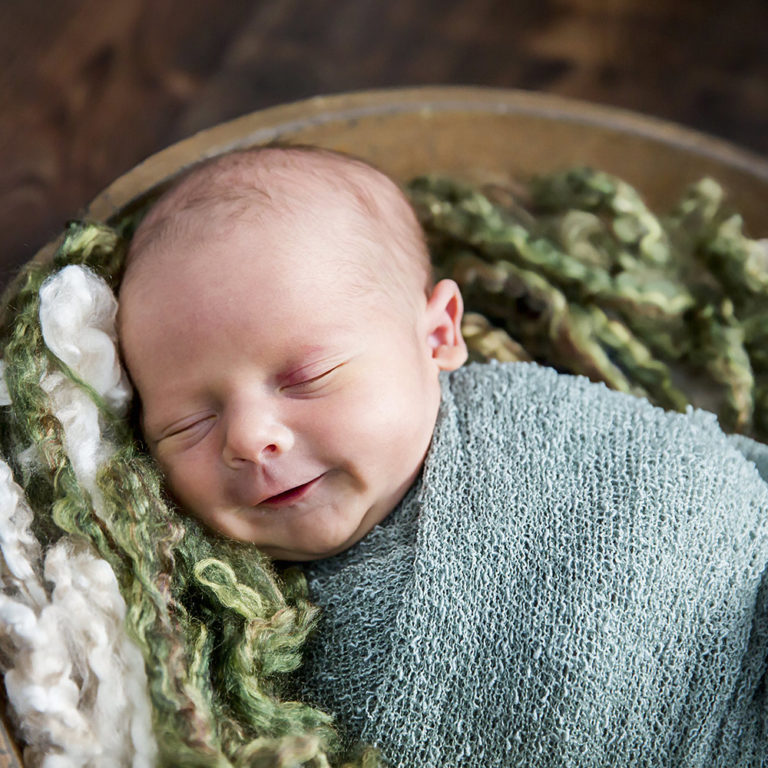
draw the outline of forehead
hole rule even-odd
[[[150,344],[193,348],[198,343],[216,344],[216,338],[262,337],[262,344],[280,338],[280,343],[294,345],[319,334],[339,331],[339,326],[362,318],[372,306],[344,242],[336,226],[317,232],[273,221],[267,226],[254,226],[250,221],[238,221],[220,236],[196,234],[192,231],[130,267],[120,293],[119,330],[129,367],[139,364]]]
[[[235,275],[223,268],[209,269],[202,260],[193,257],[179,275],[167,275],[168,262],[161,261],[154,276],[128,286],[120,302],[119,331],[125,362],[145,406],[149,399],[168,404],[167,396],[182,398],[203,379],[208,383],[217,376],[258,360],[260,365],[274,367],[296,364],[305,357],[353,343],[363,325],[376,330],[366,319],[366,302],[358,302],[346,295],[324,270],[312,275],[306,270],[294,277],[286,261],[268,260],[258,274],[246,269]]]
[[[120,291],[121,327],[137,312],[144,313],[149,306],[162,309],[170,296],[181,295],[185,302],[196,302],[211,312],[224,307],[247,309],[258,303],[262,313],[286,317],[308,305],[327,312],[324,304],[328,299],[338,303],[338,310],[362,297],[369,303],[373,294],[385,295],[391,303],[412,302],[415,285],[405,276],[400,274],[400,260],[389,252],[394,248],[360,212],[331,195],[321,203],[305,208],[275,209],[265,214],[241,209],[235,216],[227,205],[217,207],[204,217],[185,214],[148,246],[138,259],[131,259]]]
[[[302,294],[302,301],[315,301],[344,287],[350,271],[350,245],[337,226],[333,230],[315,231],[277,217],[264,224],[243,218],[215,227],[208,222],[203,226],[188,228],[175,239],[166,237],[149,256],[129,265],[120,293],[121,305],[138,301],[147,306],[162,306],[177,293],[205,307],[262,304],[274,304],[273,311],[288,303],[295,294]]]

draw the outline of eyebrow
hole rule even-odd
[[[316,354],[327,352],[330,347],[329,345],[317,344],[310,344],[304,345],[298,344],[296,348],[296,356],[306,357],[310,357]]]
[[[294,351],[288,356],[290,363],[299,358],[303,358],[343,351],[344,346],[349,344],[348,338],[350,329],[348,325],[337,324],[322,329],[322,334],[324,341],[320,343],[313,343],[303,342],[296,338],[291,340],[290,347]]]

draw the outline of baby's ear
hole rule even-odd
[[[454,280],[445,279],[438,282],[433,289],[427,303],[428,343],[434,360],[440,370],[456,370],[467,360],[467,349],[461,333],[461,322],[463,314],[463,302],[459,288]]]

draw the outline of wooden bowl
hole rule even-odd
[[[295,143],[313,144],[351,153],[369,161],[401,182],[426,171],[439,171],[470,179],[524,179],[535,173],[552,171],[575,165],[587,165],[616,174],[637,187],[653,210],[663,211],[675,202],[686,185],[710,174],[728,191],[733,206],[742,213],[752,236],[768,236],[768,161],[720,140],[665,122],[620,110],[537,93],[470,87],[430,87],[363,92],[316,98],[255,112],[199,133],[152,156],[115,181],[93,200],[85,213],[88,218],[108,222],[157,193],[184,168],[200,160],[232,150],[279,140]],[[0,768],[22,765],[18,751],[7,730],[0,730]],[[43,248],[34,258],[48,259],[56,246],[54,241]]]
[[[423,171],[439,171],[466,176],[497,174],[504,177],[525,177],[574,165],[589,165],[618,175],[637,187],[653,208],[663,209],[674,202],[685,185],[710,174],[724,185],[751,229],[766,228],[766,209],[768,205],[768,160],[714,138],[665,122],[624,111],[537,93],[481,88],[428,87],[415,89],[374,91],[315,98],[256,112],[206,130],[155,154],[110,185],[90,205],[87,215],[104,221],[166,182],[183,168],[199,160],[228,151],[278,140],[319,145],[359,155],[402,182]]]

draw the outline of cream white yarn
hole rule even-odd
[[[129,402],[130,390],[125,373],[121,369],[116,346],[117,336],[115,325],[117,301],[106,283],[91,272],[77,265],[69,265],[44,282],[40,290],[40,322],[44,340],[49,349],[79,377],[93,388],[115,409],[124,410]]]
[[[0,652],[9,700],[26,742],[25,763],[46,768],[150,768],[158,752],[151,728],[151,712],[143,659],[124,629],[125,605],[112,569],[89,545],[65,536],[42,557],[39,544],[30,531],[31,512],[7,465],[0,461],[0,537],[2,588],[0,599]],[[45,342],[74,375],[91,388],[118,412],[126,410],[131,393],[117,356],[115,323],[117,304],[107,284],[80,266],[68,266],[45,282],[41,289],[40,319]],[[44,375],[40,383],[50,397],[52,410],[63,426],[66,448],[79,482],[88,490],[96,506],[102,502],[95,483],[97,470],[114,449],[102,435],[99,412],[87,391],[61,372],[52,371]]]

